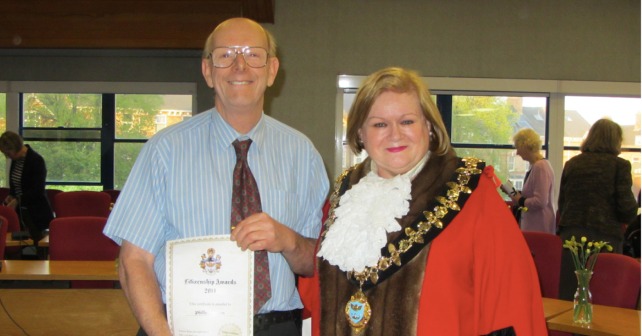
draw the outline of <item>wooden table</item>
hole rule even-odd
[[[0,280],[110,280],[115,281],[119,280],[117,268],[115,261],[61,261],[39,260],[3,260],[0,272]]]
[[[135,335],[138,329],[138,325],[129,307],[122,291],[118,289],[0,289],[0,301],[5,309],[0,309],[0,334],[10,336],[26,335],[37,336],[62,335],[70,336],[99,335],[130,336]]]
[[[33,246],[33,240],[29,239],[23,240],[14,240],[12,239],[10,234],[7,234],[6,239],[6,245],[7,247],[24,246],[24,247],[29,246]]]
[[[593,305],[593,321],[588,327],[573,323],[573,317],[572,302],[568,301],[571,305],[571,309],[556,315],[547,320],[547,325],[550,330],[562,331],[584,335],[604,336],[617,335],[623,336],[632,335],[640,336],[640,311],[631,309],[627,309],[600,305]]]
[[[549,298],[542,298],[544,309],[544,314],[546,321],[565,312],[573,309],[573,302],[569,301]]]

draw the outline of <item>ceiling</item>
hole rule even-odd
[[[0,48],[9,48],[13,49],[26,48],[135,49],[201,49],[205,39],[217,24],[231,17],[247,17],[262,23],[274,23],[274,0],[54,0],[3,0],[0,6]]]

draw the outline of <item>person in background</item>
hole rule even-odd
[[[520,220],[520,226],[523,231],[538,231],[552,234],[556,234],[556,225],[554,201],[554,173],[549,161],[544,158],[540,151],[542,144],[540,137],[533,129],[522,129],[513,136],[514,145],[516,149],[516,153],[524,160],[529,162],[529,169],[524,178],[523,189],[515,194],[510,196],[514,204],[527,209],[521,213]]]
[[[330,209],[320,240],[317,263],[318,278],[299,278],[307,309],[312,313],[313,335],[545,335],[546,331],[537,273],[528,247],[510,212],[495,189],[500,185],[492,167],[475,158],[457,158],[443,122],[426,86],[414,71],[393,67],[380,70],[369,76],[358,91],[348,117],[347,142],[354,153],[367,152],[368,157],[339,176],[329,199]]]
[[[28,145],[24,144],[22,137],[18,133],[7,131],[0,135],[0,150],[11,162],[9,177],[10,193],[3,202],[4,205],[14,208],[17,212],[21,222],[27,228],[35,243],[39,240],[53,218],[53,212],[45,191],[46,185],[47,170],[44,158]]]
[[[274,38],[259,24],[246,18],[232,18],[218,25],[206,40],[202,58],[202,72],[205,80],[214,92],[214,107],[183,122],[163,130],[150,139],[142,150],[121,193],[104,230],[105,234],[121,245],[119,272],[121,283],[135,315],[142,328],[138,335],[169,335],[170,331],[165,314],[166,241],[190,237],[229,234],[243,250],[268,251],[271,297],[254,315],[254,335],[299,335],[301,331],[300,309],[302,304],[295,285],[295,274],[309,275],[313,273],[314,248],[321,224],[322,206],[327,196],[329,184],[321,157],[309,139],[301,133],[263,113],[264,91],[274,83],[279,66]],[[231,228],[233,173],[237,159],[235,148],[237,140],[251,139],[247,160],[258,187],[262,212],[252,214]]]
[[[560,214],[559,225],[559,235],[564,242],[572,237],[586,237],[588,241],[608,241],[616,253],[623,253],[623,224],[628,224],[636,217],[638,206],[632,190],[631,162],[619,157],[623,138],[622,128],[610,119],[600,119],[591,126],[587,136],[580,146],[581,153],[567,161],[562,172],[558,205]],[[560,298],[569,300],[573,298],[577,283],[570,254],[567,250],[563,255],[560,283]]]

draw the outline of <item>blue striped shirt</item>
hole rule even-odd
[[[262,117],[256,126],[247,134],[241,135],[222,119],[216,109],[211,109],[174,126],[164,129],[150,139],[143,147],[104,229],[105,234],[120,244],[125,240],[155,255],[154,267],[162,293],[163,301],[166,301],[165,284],[165,247],[166,241],[182,238],[230,233],[232,178],[236,157],[232,142],[238,138],[251,138],[253,142],[248,153],[248,163],[258,185],[263,211],[276,220],[304,236],[316,238],[320,232],[322,205],[327,195],[329,184],[321,157],[309,139],[298,131],[266,115]],[[293,273],[281,253],[268,253],[273,297],[262,307],[261,312],[277,310],[291,310],[302,306],[295,284]]]

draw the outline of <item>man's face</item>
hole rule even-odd
[[[226,68],[217,68],[212,65],[211,59],[204,59],[202,65],[204,77],[209,86],[215,90],[215,101],[216,107],[220,112],[227,113],[233,111],[262,111],[265,89],[273,84],[278,68],[278,60],[274,57],[269,57],[265,67],[255,68],[248,66],[242,55],[237,55],[231,66]],[[268,48],[267,37],[259,25],[250,21],[239,19],[227,21],[214,34],[212,48],[234,46],[243,46]]]

